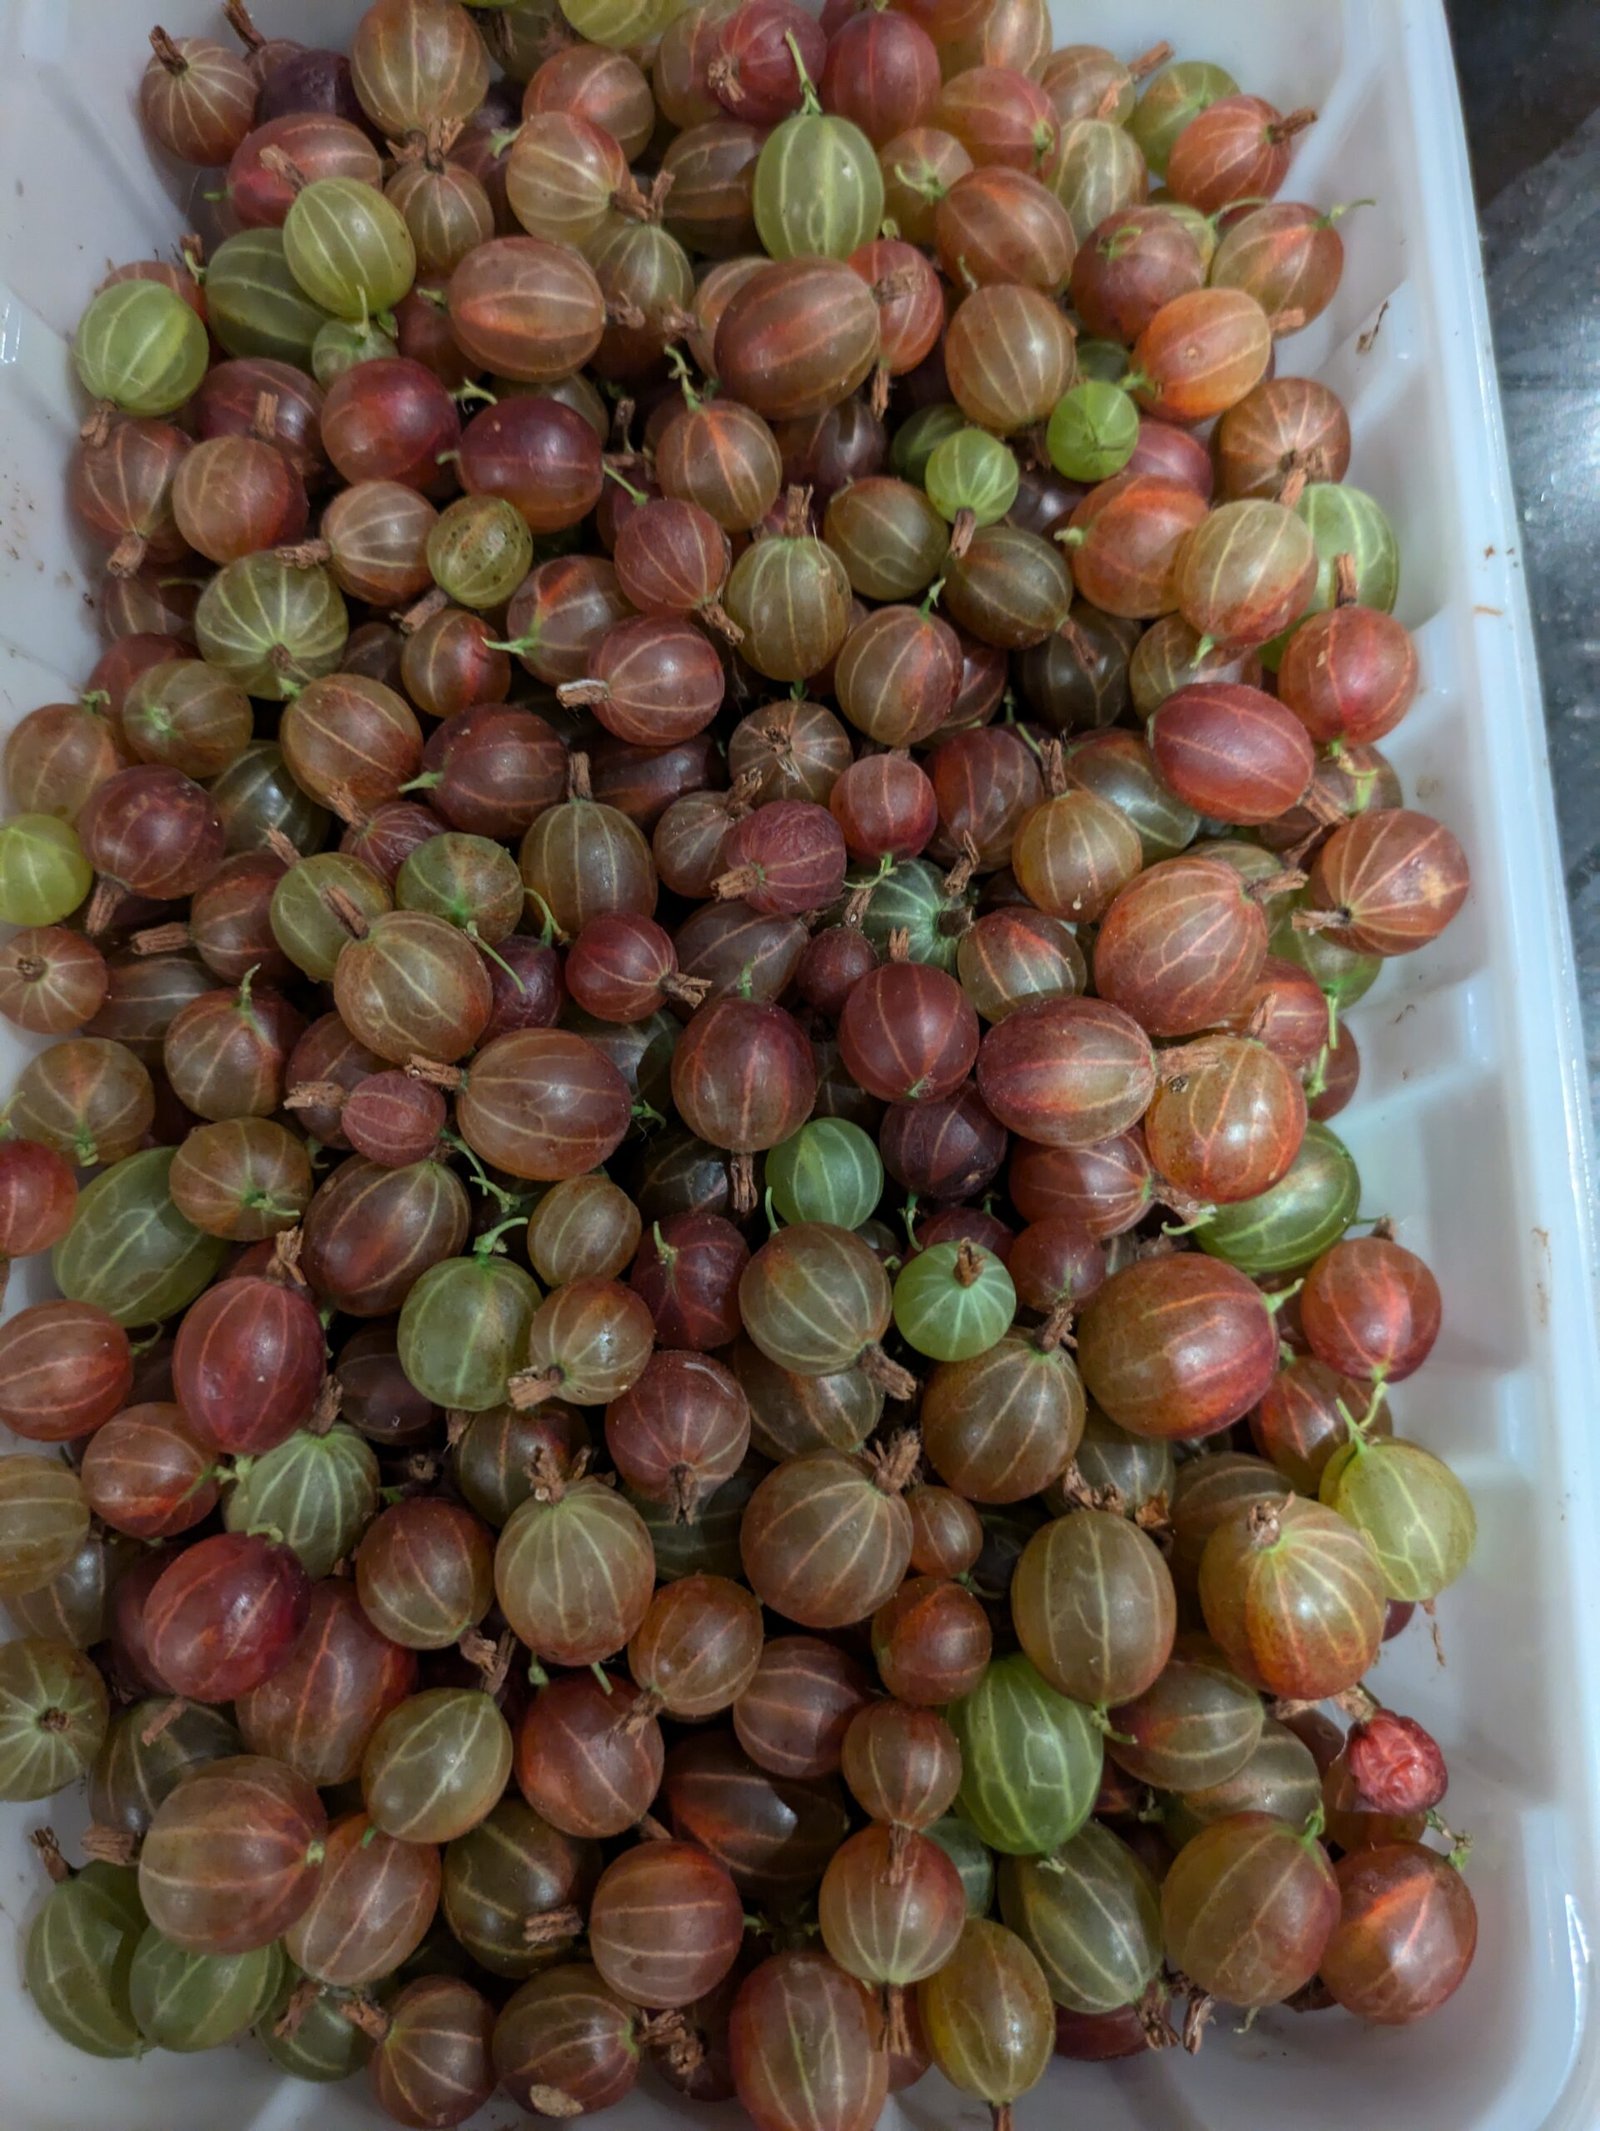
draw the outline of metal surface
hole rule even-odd
[[[1593,0],[1449,0],[1480,214],[1487,284],[1522,533],[1521,553],[1537,635],[1556,799],[1580,980],[1592,1093],[1600,1103],[1600,624],[1595,617],[1600,586],[1600,11]]]

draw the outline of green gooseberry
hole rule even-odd
[[[195,612],[196,639],[202,657],[250,695],[281,702],[309,680],[332,672],[339,664],[349,633],[348,611],[331,573],[320,567],[294,568],[268,550],[227,563],[207,584]]]
[[[1164,175],[1173,144],[1186,125],[1213,102],[1239,93],[1239,84],[1223,66],[1201,60],[1178,60],[1150,76],[1128,122],[1128,130],[1154,176]]]
[[[332,177],[313,181],[297,191],[283,225],[285,257],[293,276],[311,300],[336,317],[365,322],[372,313],[387,311],[408,293],[416,274],[415,246],[403,215],[376,187],[354,178]]]
[[[1295,1270],[1308,1264],[1340,1239],[1358,1213],[1361,1185],[1356,1163],[1340,1138],[1323,1123],[1309,1121],[1300,1147],[1286,1174],[1269,1189],[1252,1198],[1217,1207],[1200,1221],[1194,1237],[1204,1251],[1256,1277]]]
[[[846,894],[867,889],[861,929],[882,954],[887,954],[892,935],[903,930],[908,936],[908,959],[954,970],[961,938],[971,922],[969,905],[963,897],[950,898],[943,874],[927,861],[914,858],[877,874],[853,873],[846,880]]]
[[[1474,1508],[1467,1490],[1449,1466],[1418,1443],[1365,1432],[1357,1422],[1348,1441],[1330,1458],[1319,1483],[1320,1500],[1365,1533],[1375,1549],[1389,1598],[1427,1604],[1461,1575],[1474,1551],[1477,1527]]]
[[[1139,437],[1139,413],[1130,395],[1116,382],[1090,377],[1071,388],[1056,405],[1047,427],[1046,444],[1051,463],[1067,478],[1089,484],[1098,483],[1120,472],[1134,453]]]
[[[1055,2002],[1081,2014],[1107,2014],[1138,2000],[1163,1960],[1159,1890],[1146,1864],[1110,1829],[1092,1820],[1069,1841],[1043,1859],[1008,1857],[1001,1864],[999,1878],[1001,1916],[1039,1959]]]
[[[176,1149],[166,1147],[143,1150],[111,1165],[81,1191],[69,1232],[51,1255],[56,1284],[67,1299],[102,1307],[122,1325],[151,1324],[181,1312],[214,1280],[229,1249],[224,1239],[204,1234],[178,1212],[167,1187]]]
[[[461,497],[442,512],[428,534],[425,555],[436,582],[456,604],[476,610],[492,609],[508,601],[533,565],[533,538],[524,517],[508,499],[491,494]]]
[[[145,1928],[134,1869],[95,1862],[51,1890],[28,1930],[23,1970],[30,1998],[48,2025],[77,2051],[104,2059],[124,2059],[140,2055],[144,2041],[132,2010],[130,1981],[133,1955]]]
[[[206,271],[207,318],[212,332],[227,354],[236,358],[256,357],[285,361],[303,369],[310,369],[316,337],[329,314],[306,295],[289,267],[281,228],[247,229],[225,239],[214,252]]]
[[[507,1401],[509,1379],[525,1359],[529,1323],[541,1300],[541,1289],[530,1273],[495,1251],[496,1230],[480,1240],[471,1255],[444,1260],[427,1269],[413,1285],[401,1309],[397,1334],[399,1359],[410,1383],[434,1404],[467,1412],[484,1412]],[[509,1226],[525,1226],[521,1216]]]
[[[0,1645],[0,1800],[29,1802],[52,1796],[84,1774],[103,1743],[109,1722],[109,1704],[104,1683],[94,1662],[66,1642],[26,1635]]]
[[[1343,946],[1323,932],[1298,930],[1293,923],[1295,911],[1309,906],[1303,890],[1295,896],[1279,899],[1283,907],[1270,935],[1269,952],[1295,964],[1310,974],[1330,1003],[1330,1029],[1333,1014],[1347,1010],[1367,994],[1381,972],[1382,958]]]
[[[214,2048],[231,2041],[251,2028],[277,1996],[286,1960],[279,1943],[236,1955],[211,1955],[184,1951],[152,1926],[145,1931],[132,1954],[129,1976],[129,2001],[139,2029],[148,2042],[176,2052],[188,2053]]]
[[[353,936],[339,913],[339,902],[352,904],[368,926],[394,907],[389,887],[375,871],[360,860],[341,852],[319,852],[297,862],[276,884],[269,906],[269,922],[275,941],[292,963],[315,982],[331,983],[340,953]]]
[[[1089,338],[1079,340],[1076,347],[1077,368],[1080,379],[1117,383],[1129,373],[1129,354],[1127,349],[1113,341]]]
[[[223,822],[229,857],[261,848],[271,830],[277,829],[301,851],[319,849],[331,818],[293,779],[275,742],[253,740],[235,762],[213,779],[209,787],[213,804]]]
[[[949,1707],[946,1715],[962,1749],[963,1776],[957,1802],[961,1814],[988,1848],[1013,1856],[1045,1856],[1073,1838],[1089,1819],[1101,1779],[1103,1738],[1093,1711],[1052,1688],[1020,1652],[993,1661],[975,1690]]]
[[[1020,472],[1013,452],[1001,440],[980,429],[966,426],[938,442],[927,458],[922,481],[929,499],[945,520],[952,523],[962,511],[969,512],[978,525],[988,525],[1004,517],[1015,501],[1020,485]]]
[[[1355,569],[1352,597],[1360,603],[1389,613],[1395,605],[1399,584],[1399,548],[1393,527],[1382,506],[1367,492],[1342,482],[1311,482],[1302,492],[1294,508],[1311,532],[1318,559],[1317,581],[1306,612],[1332,609],[1339,597],[1337,567],[1340,556],[1349,556]]]
[[[0,921],[29,927],[55,925],[71,914],[90,892],[95,877],[73,825],[49,814],[18,814],[0,824]]]
[[[331,2083],[348,2079],[364,2067],[374,2051],[375,2041],[343,2010],[362,1995],[311,1983],[298,1999],[295,1994],[304,1980],[288,1962],[275,1999],[256,2024],[255,2036],[275,2065],[295,2078],[318,2083]],[[286,2020],[292,1999],[294,2003],[293,2017]]]
[[[158,282],[134,278],[105,287],[92,299],[79,322],[73,345],[74,362],[82,384],[95,400],[108,403],[131,417],[159,417],[176,411],[192,396],[204,377],[209,357],[206,329],[193,308],[175,291]]]
[[[944,1850],[962,1878],[968,1916],[986,1916],[994,1904],[995,1867],[993,1858],[971,1823],[953,1811],[942,1817],[925,1830],[926,1834]]]
[[[804,255],[845,259],[876,235],[884,215],[885,192],[882,170],[872,140],[850,120],[824,111],[795,53],[805,98],[801,110],[774,126],[762,146],[754,170],[752,202],[755,224],[765,250],[775,260]]]
[[[846,1229],[857,1229],[874,1213],[883,1189],[884,1171],[875,1141],[859,1126],[839,1117],[815,1118],[767,1153],[766,1178],[776,1212],[787,1222],[822,1222]]]
[[[935,1244],[911,1258],[895,1280],[892,1305],[894,1320],[903,1337],[916,1351],[939,1361],[966,1360],[985,1352],[1003,1336],[1015,1316],[1016,1292],[1008,1272],[996,1254],[969,1242],[948,1241]]]
[[[616,50],[649,44],[666,26],[675,11],[673,0],[560,0],[560,13],[583,41]]]
[[[420,911],[445,919],[487,949],[515,930],[527,901],[520,871],[508,849],[486,837],[462,832],[447,832],[430,838],[409,855],[394,881],[394,895],[398,909]]]
[[[378,1509],[380,1473],[372,1448],[352,1429],[338,1425],[324,1434],[302,1429],[258,1457],[234,1459],[236,1478],[225,1503],[224,1522],[229,1530],[247,1532],[272,1529],[294,1550],[314,1581],[329,1575],[336,1563],[347,1555]]]

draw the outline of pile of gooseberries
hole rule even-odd
[[[1398,1410],[1441,1331],[1441,1293],[1335,1129],[1360,1073],[1346,1009],[1456,916],[1469,876],[1450,829],[1409,805],[1382,747],[1421,685],[1385,509],[1354,485],[1345,407],[1274,361],[1339,286],[1337,212],[1280,198],[1310,111],[1279,112],[1204,58],[1052,45],[1045,0],[785,1],[373,0],[344,54],[271,36],[228,0],[234,43],[155,32],[139,100],[154,152],[213,174],[210,246],[119,266],[86,306],[73,347],[87,402],[67,491],[96,564],[105,648],[76,698],[32,708],[5,743],[0,1014],[33,1039],[0,1140],[0,1261],[35,1260],[0,1331],[0,1799],[88,1790],[81,1865],[39,1828],[50,1886],[26,1933],[33,2008],[68,2044],[110,2060],[255,2038],[289,2077],[366,2080],[391,2120],[442,2131],[500,2092],[540,2119],[599,2112],[650,2079],[772,2131],[861,2131],[931,2066],[1004,2125],[1050,2063],[1197,2042],[1209,2008],[1334,2007],[1388,2025],[1432,2012],[1467,1974],[1477,1931],[1436,1740],[1363,1684],[1384,1644],[1463,1573],[1476,1535],[1465,1488]]]

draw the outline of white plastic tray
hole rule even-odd
[[[1320,202],[1377,197],[1344,223],[1348,272],[1330,311],[1282,350],[1284,368],[1324,375],[1349,403],[1356,442],[1351,474],[1392,512],[1402,544],[1401,616],[1418,634],[1426,692],[1391,744],[1411,794],[1456,829],[1471,856],[1475,890],[1440,946],[1391,969],[1356,1017],[1364,1064],[1360,1102],[1343,1122],[1367,1179],[1363,1210],[1389,1213],[1440,1274],[1445,1328],[1427,1369],[1395,1395],[1398,1425],[1451,1458],[1475,1494],[1482,1534],[1474,1568],[1440,1606],[1443,1670],[1420,1622],[1383,1657],[1379,1687],[1441,1736],[1453,1769],[1448,1815],[1476,1838],[1470,1873],[1483,1924],[1473,1975],[1443,2014],[1411,2031],[1368,2030],[1337,2014],[1264,2016],[1245,2037],[1214,2032],[1197,2062],[1172,2053],[1105,2070],[1061,2066],[1018,2110],[1020,2131],[1073,2122],[1108,2131],[1323,2131],[1338,2123],[1398,2124],[1410,2131],[1590,2131],[1600,2120],[1600,2045],[1593,2016],[1590,1941],[1600,1923],[1595,1804],[1600,1785],[1596,1366],[1588,1104],[1543,730],[1453,70],[1440,0],[1056,0],[1058,36],[1138,52],[1160,37],[1230,66],[1248,90],[1322,114],[1300,146],[1286,194]],[[86,588],[94,579],[63,509],[63,471],[76,422],[65,337],[105,266],[168,247],[185,225],[193,173],[157,170],[140,135],[133,99],[155,0],[0,0],[0,730],[38,702],[74,694],[99,649]],[[24,1836],[39,1808],[0,1810],[0,2131],[341,2131],[380,2120],[361,2080],[330,2090],[282,2080],[254,2048],[106,2066],[73,2054],[44,2028],[21,1993],[18,1933],[41,1892]],[[346,37],[360,0],[258,0],[268,30],[336,43]],[[983,2112],[930,2076],[884,2116],[932,2131],[976,2123]],[[630,2131],[702,2114],[642,2093],[609,2120]],[[217,32],[213,0],[163,0],[172,33]],[[22,1046],[0,1031],[0,1088],[9,1087]],[[50,1809],[65,1834],[81,1809],[62,1799]],[[479,2123],[527,2122],[502,2100]]]

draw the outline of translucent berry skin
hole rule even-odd
[[[1207,1629],[1242,1678],[1272,1694],[1297,1700],[1319,1700],[1353,1687],[1377,1659],[1385,1625],[1387,1593],[1376,1553],[1366,1535],[1324,1506],[1293,1495],[1234,1511],[1222,1520],[1205,1544],[1199,1576],[1201,1606]]]
[[[818,86],[824,108],[859,125],[878,149],[902,131],[926,120],[940,97],[939,51],[923,27],[903,14],[871,11],[842,22],[827,42],[827,55]]]
[[[843,1740],[855,1716],[870,1703],[871,1683],[869,1673],[844,1651],[818,1637],[785,1635],[772,1637],[765,1646],[756,1673],[733,1709],[733,1726],[741,1747],[759,1767],[782,1778],[812,1780],[839,1772]]]
[[[408,1984],[388,2008],[390,2026],[369,2064],[372,2087],[379,2104],[393,2120],[416,2131],[446,2131],[446,2127],[465,2122],[496,2091],[497,2075],[490,2051],[496,2016],[490,2003],[469,1985],[451,1976],[432,1975]]]
[[[848,855],[842,830],[828,809],[804,800],[773,800],[732,825],[723,841],[722,863],[737,880],[737,893],[754,909],[766,916],[799,916],[824,907],[836,898],[844,883]]]
[[[163,1571],[149,1599],[146,1624],[154,1661],[173,1692],[202,1702],[227,1702],[262,1684],[282,1665],[306,1621],[310,1605],[310,1581],[294,1551],[260,1536],[226,1533],[197,1542]]]
[[[1036,2086],[1043,2077],[1055,2044],[1054,2012],[1044,1974],[1032,1951],[1017,1936],[998,1923],[980,1918],[968,1921],[954,1955],[938,1973],[918,1986],[918,2008],[933,2063],[960,2089],[989,2102],[1003,2126],[1007,2105]]]
[[[785,1462],[763,1480],[747,1508],[740,1536],[745,1572],[763,1603],[803,1626],[829,1630],[867,1618],[899,1584],[910,1561],[910,1517],[898,1495],[880,1491],[861,1459],[822,1449]]]
[[[303,1973],[337,1988],[356,1988],[382,1979],[411,1957],[427,1932],[438,1904],[441,1876],[439,1853],[433,1846],[400,1842],[377,1831],[363,1813],[342,1818],[328,1833],[325,1856],[312,1899],[286,1935],[286,1949]]]
[[[883,2019],[872,1994],[820,1951],[776,1954],[745,1980],[733,2005],[729,2036],[734,2080],[739,2100],[759,2131],[869,2131],[880,2113],[887,2089],[888,2060],[883,2048]]]
[[[1091,1298],[1080,1321],[1078,1360],[1089,1393],[1118,1425],[1140,1436],[1194,1436],[1215,1432],[1241,1418],[1265,1393],[1277,1372],[1278,1340],[1274,1319],[1255,1283],[1232,1267],[1191,1254],[1134,1263],[1117,1273]]]
[[[809,1045],[793,1017],[779,1007],[738,997],[719,1000],[699,1009],[674,1051],[671,1068],[672,1095],[685,1122],[698,1136],[737,1154],[759,1152],[790,1136],[809,1116],[816,1092],[815,1066]]]
[[[1022,1646],[1037,1670],[1058,1691],[1093,1706],[1121,1703],[1146,1691],[1160,1675],[1171,1652],[1176,1626],[1176,1595],[1169,1570],[1154,1543],[1124,1516],[1087,1508],[1051,1521],[1032,1537],[1019,1560],[1010,1591],[1011,1612]]]
[[[416,1689],[418,1661],[414,1653],[390,1643],[373,1626],[362,1609],[351,1581],[330,1577],[313,1587],[306,1625],[283,1664],[265,1684],[238,1699],[237,1716],[246,1744],[253,1753],[281,1761],[319,1787],[347,1783],[357,1776],[368,1739],[383,1717]]]
[[[954,978],[928,964],[890,962],[865,974],[852,989],[839,1022],[839,1040],[844,1064],[858,1084],[880,1099],[897,1103],[941,1100],[953,1095],[966,1079],[978,1054],[979,1031],[976,1013]]]
[[[1213,819],[1246,826],[1270,821],[1300,802],[1312,782],[1317,760],[1302,723],[1276,700],[1242,683],[1198,682],[1176,691],[1158,709],[1151,721],[1151,744],[1158,772],[1182,801]]]
[[[475,1054],[467,1084],[457,1101],[457,1121],[462,1135],[484,1159],[531,1181],[554,1182],[588,1172],[610,1157],[627,1132],[631,1108],[628,1087],[618,1068],[585,1039],[563,1029],[519,1029],[494,1038]]]
[[[1293,631],[1279,669],[1279,696],[1317,743],[1372,744],[1401,722],[1417,692],[1420,662],[1410,634],[1395,617],[1375,608],[1354,604],[1313,615]]]
[[[1058,1217],[1082,1222],[1090,1235],[1104,1240],[1122,1234],[1144,1217],[1153,1202],[1154,1182],[1142,1135],[1136,1128],[1084,1149],[1060,1149],[1019,1143],[1013,1153],[1008,1178],[1014,1205],[1031,1223]]]
[[[1263,1043],[1219,1035],[1204,1046],[1186,1047],[1163,1078],[1143,1120],[1148,1148],[1159,1172],[1191,1197],[1206,1203],[1229,1203],[1250,1199],[1271,1188],[1287,1173],[1303,1140],[1306,1122],[1305,1101],[1299,1080]]]
[[[1336,914],[1326,936],[1337,944],[1360,952],[1389,956],[1413,953],[1435,939],[1458,913],[1470,885],[1466,857],[1453,833],[1430,817],[1400,806],[1363,812],[1334,832],[1316,856],[1308,894],[1313,909]]]
[[[1244,1768],[1262,1739],[1264,1712],[1260,1697],[1231,1671],[1219,1650],[1202,1636],[1181,1637],[1161,1675],[1141,1696],[1119,1707],[1113,1724],[1122,1736],[1108,1745],[1108,1755],[1119,1769],[1139,1783],[1186,1793],[1225,1783]]]
[[[1395,1382],[1413,1373],[1425,1361],[1438,1335],[1442,1312],[1441,1294],[1432,1272],[1416,1254],[1389,1240],[1377,1236],[1342,1240],[1315,1261],[1299,1299],[1301,1322],[1308,1342],[1319,1359],[1349,1376]]]
[[[920,1834],[873,1824],[851,1836],[830,1861],[818,1894],[822,1941],[839,1964],[865,1981],[900,1987],[935,1972],[953,1952],[966,1919],[965,1893],[956,1867],[938,1845]]]
[[[687,1212],[656,1220],[640,1245],[630,1276],[630,1286],[646,1303],[655,1319],[658,1342],[664,1347],[706,1351],[726,1345],[739,1332],[738,1282],[751,1254],[737,1227],[717,1212]],[[718,1162],[719,1178],[727,1173]]]
[[[736,1380],[723,1365],[698,1352],[665,1350],[654,1353],[642,1376],[606,1408],[605,1429],[608,1448],[627,1485],[638,1495],[673,1507],[680,1520],[691,1522],[700,1504],[737,1470],[749,1442],[749,1405]]]
[[[123,1407],[133,1386],[134,1367],[127,1333],[104,1311],[93,1305],[61,1300],[36,1304],[15,1314],[0,1330],[0,1420],[13,1434],[41,1443],[61,1442],[88,1435]]]
[[[190,1428],[180,1407],[168,1402],[129,1406],[95,1432],[84,1453],[80,1472],[90,1509],[113,1529],[145,1540],[173,1536],[201,1522],[216,1506],[218,1494],[213,1447]]]
[[[1165,474],[1125,471],[1096,485],[1073,510],[1070,518],[1072,574],[1079,593],[1106,614],[1135,619],[1154,619],[1177,607],[1177,565],[1186,537],[1205,521],[1208,505],[1189,482]]]
[[[907,1191],[928,1198],[963,1202],[980,1194],[996,1175],[1006,1151],[1007,1135],[970,1084],[945,1101],[895,1106],[884,1120],[879,1133],[882,1158],[889,1175]]]
[[[879,354],[880,326],[877,303],[867,285],[842,261],[798,257],[764,266],[734,291],[716,327],[713,364],[726,392],[769,420],[795,419],[824,412],[863,383]]]
[[[564,1676],[540,1690],[523,1715],[516,1734],[515,1778],[529,1804],[551,1825],[576,1838],[602,1838],[620,1835],[636,1824],[659,1788],[664,1759],[660,1726],[653,1718],[636,1726],[618,1725],[640,1698],[630,1682],[611,1677],[606,1690],[588,1673]]]
[[[1362,1417],[1370,1401],[1370,1387],[1329,1367],[1313,1355],[1299,1355],[1282,1367],[1265,1397],[1248,1419],[1256,1451],[1272,1462],[1296,1491],[1315,1495],[1323,1473],[1335,1453],[1349,1440],[1350,1429],[1346,1414]],[[1390,1435],[1394,1426],[1385,1400],[1365,1423],[1371,1434]]]
[[[1070,287],[1073,302],[1087,334],[1130,345],[1167,300],[1204,286],[1205,262],[1192,232],[1165,207],[1133,205],[1112,213],[1092,230],[1073,260]]]
[[[1046,1001],[1022,1008],[988,1031],[979,1054],[977,1077],[982,1100],[1003,1126],[1036,1144],[1067,1147],[1093,1146],[1130,1128],[1142,1114],[1155,1089],[1155,1066],[1148,1038],[1132,1016],[1106,1001],[1074,998]]]
[[[975,1689],[992,1655],[992,1631],[980,1601],[960,1584],[926,1574],[910,1578],[874,1615],[872,1626],[873,1653],[886,1688],[901,1701],[941,1708]]]
[[[1259,303],[1241,290],[1206,287],[1174,297],[1158,311],[1136,340],[1131,361],[1141,380],[1134,388],[1136,398],[1167,421],[1183,424],[1203,421],[1232,409],[1264,377],[1272,356],[1271,326]]]
[[[1275,2004],[1292,1995],[1315,1975],[1340,1914],[1340,1886],[1321,1846],[1270,1814],[1250,1812],[1231,1815],[1207,1825],[1180,1851],[1162,1887],[1162,1916],[1167,1958],[1210,1995],[1244,2008]]]
[[[609,2108],[629,2094],[639,2075],[640,2051],[635,2035],[637,2016],[589,1965],[572,1961],[533,1976],[507,2002],[494,2026],[493,2063],[503,2089],[523,2108],[540,2118],[588,2113]]]
[[[1461,1872],[1449,1859],[1419,1843],[1404,1842],[1348,1853],[1335,1868],[1341,1905],[1339,1917],[1322,1955],[1320,1976],[1337,2002],[1362,2018],[1383,2025],[1405,2025],[1436,2010],[1456,1991],[1471,1965],[1477,1942],[1477,1910]]]
[[[1194,116],[1175,139],[1167,164],[1167,183],[1175,198],[1209,215],[1248,198],[1270,197],[1279,190],[1288,172],[1294,134],[1312,115],[1304,111],[1288,124],[1275,106],[1254,95],[1232,94],[1221,97]]]
[[[263,1278],[223,1281],[192,1305],[179,1327],[173,1362],[175,1391],[192,1424],[226,1453],[260,1455],[286,1440],[308,1418],[325,1373],[321,1322],[306,1290]]]
[[[590,1952],[603,1979],[629,2002],[666,2010],[688,2005],[722,1980],[733,1964],[743,1940],[743,1906],[732,1880],[704,1851],[689,1843],[646,1842],[618,1857],[600,1877],[589,1911]]]
[[[267,1944],[295,1922],[315,1893],[328,1820],[316,1792],[306,1779],[265,1758],[240,1755],[210,1762],[194,1772],[158,1807],[140,1854],[140,1893],[152,1921],[169,1939],[191,1951],[216,1954],[245,1952]]]
[[[1135,1017],[1153,1038],[1187,1036],[1226,1020],[1243,1006],[1266,958],[1267,921],[1233,869],[1214,859],[1184,856],[1152,864],[1113,900],[1097,936],[1092,964],[1098,992]]]

